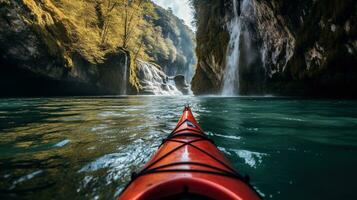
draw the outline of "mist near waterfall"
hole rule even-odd
[[[140,82],[142,86],[142,90],[147,94],[160,95],[170,95],[168,96],[182,95],[182,92],[179,91],[176,86],[175,82],[174,82],[172,77],[168,77],[164,72],[159,69],[154,65],[137,59],[138,77],[140,77]]]
[[[233,16],[227,25],[227,27],[230,37],[227,51],[226,64],[223,79],[223,83],[221,95],[224,96],[233,96],[247,93],[246,91],[256,91],[260,90],[262,82],[264,79],[264,65],[262,62],[264,52],[262,51],[254,29],[252,26],[255,22],[254,11],[250,0],[232,0],[233,10]]]
[[[224,81],[223,86],[222,95],[227,96],[231,96],[236,94],[237,93],[237,89],[236,85],[239,85],[239,59],[240,53],[239,49],[240,43],[241,25],[241,21],[237,8],[239,4],[238,0],[233,0],[233,10],[234,16],[229,25],[228,26],[230,36],[230,40],[228,46],[228,53],[225,73],[224,76]]]

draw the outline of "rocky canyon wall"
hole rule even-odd
[[[204,1],[194,0],[194,5],[196,12],[197,24],[197,30],[196,34],[197,46],[196,50],[197,58],[197,65],[195,74],[192,81],[192,89],[195,94],[208,94],[217,93],[221,90],[222,77],[224,70],[227,46],[229,41],[229,35],[225,25],[229,19],[226,15],[225,1],[216,0]]]
[[[103,61],[99,62],[93,61],[73,48],[76,38],[79,37],[76,26],[63,16],[50,1],[45,1],[41,4],[37,4],[33,1],[2,1],[0,9],[0,41],[1,45],[0,54],[1,73],[0,74],[1,96],[73,95],[118,94],[122,93],[126,85],[122,84],[127,68],[130,64],[129,52],[119,48],[115,51],[109,52],[103,55]]]
[[[119,2],[105,0],[101,1],[27,0],[0,0],[0,96],[48,96],[71,95],[102,95],[135,94],[142,93],[136,60],[140,59],[161,65],[164,72],[172,76],[179,74],[185,74],[193,65],[195,61],[193,35],[191,30],[171,12],[162,9],[150,1],[145,1],[141,4],[135,2],[126,7]],[[132,16],[131,27],[125,23],[124,10],[128,8]],[[127,42],[124,46],[124,27],[130,28],[130,35],[126,35]],[[108,6],[114,6],[112,10],[107,10]]]
[[[357,82],[356,54],[357,48],[356,33],[356,22],[357,2],[352,0],[341,1],[305,0],[294,1],[280,0],[250,0],[248,16],[244,16],[245,26],[242,30],[241,37],[239,76],[239,94],[264,94],[342,97],[356,96]],[[232,7],[232,0],[211,0],[206,3],[194,1],[196,12],[198,29],[197,34],[197,44],[198,64],[192,88],[195,94],[215,93],[219,94],[222,89],[223,76],[226,64],[225,62],[229,33],[227,29],[227,23],[232,17],[232,9],[240,9]],[[239,6],[243,3],[240,0]]]

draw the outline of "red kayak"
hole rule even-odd
[[[232,166],[223,154],[205,134],[196,121],[189,107],[185,107],[183,114],[174,130],[163,142],[157,152],[138,174],[134,174],[131,181],[123,191],[118,200],[147,200],[170,199],[189,199],[246,200],[256,200],[261,199],[257,193],[248,182],[248,178],[240,175]]]

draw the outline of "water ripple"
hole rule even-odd
[[[185,104],[190,103],[197,120],[228,158],[240,173],[251,176],[251,183],[262,196],[279,200],[292,199],[338,199],[343,196],[349,199],[357,199],[354,188],[357,177],[356,169],[357,125],[357,101],[309,100],[298,100],[285,98],[233,97],[232,98],[210,97],[166,97],[128,96],[126,97],[86,97],[64,98],[8,99],[0,99],[0,190],[2,199],[50,199],[60,191],[63,198],[70,199],[114,199],[129,180],[132,172],[139,170],[156,150],[160,143],[173,129]],[[306,181],[308,176],[313,182]],[[334,185],[330,183],[345,183]]]
[[[259,164],[261,164],[263,161],[263,157],[267,156],[267,154],[263,153],[254,152],[246,150],[237,150],[231,149],[231,151],[235,152],[237,156],[243,159],[246,164],[253,168],[257,168]]]
[[[70,144],[70,140],[66,139],[62,141],[57,143],[57,144],[54,145],[54,147],[62,147],[68,144],[69,142]]]
[[[36,171],[21,177],[13,182],[13,184],[10,188],[10,189],[14,189],[15,188],[17,184],[27,181],[28,181],[39,175],[43,173],[43,170],[38,170]]]

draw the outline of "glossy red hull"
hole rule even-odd
[[[157,152],[146,165],[141,172],[133,176],[133,180],[130,183],[124,190],[118,199],[123,200],[144,200],[167,199],[176,199],[180,196],[190,197],[191,196],[199,197],[195,199],[250,200],[256,200],[260,198],[244,177],[240,176],[221,152],[217,148],[212,141],[207,138],[193,116],[190,108],[186,107],[175,129],[163,143],[160,147]]]

